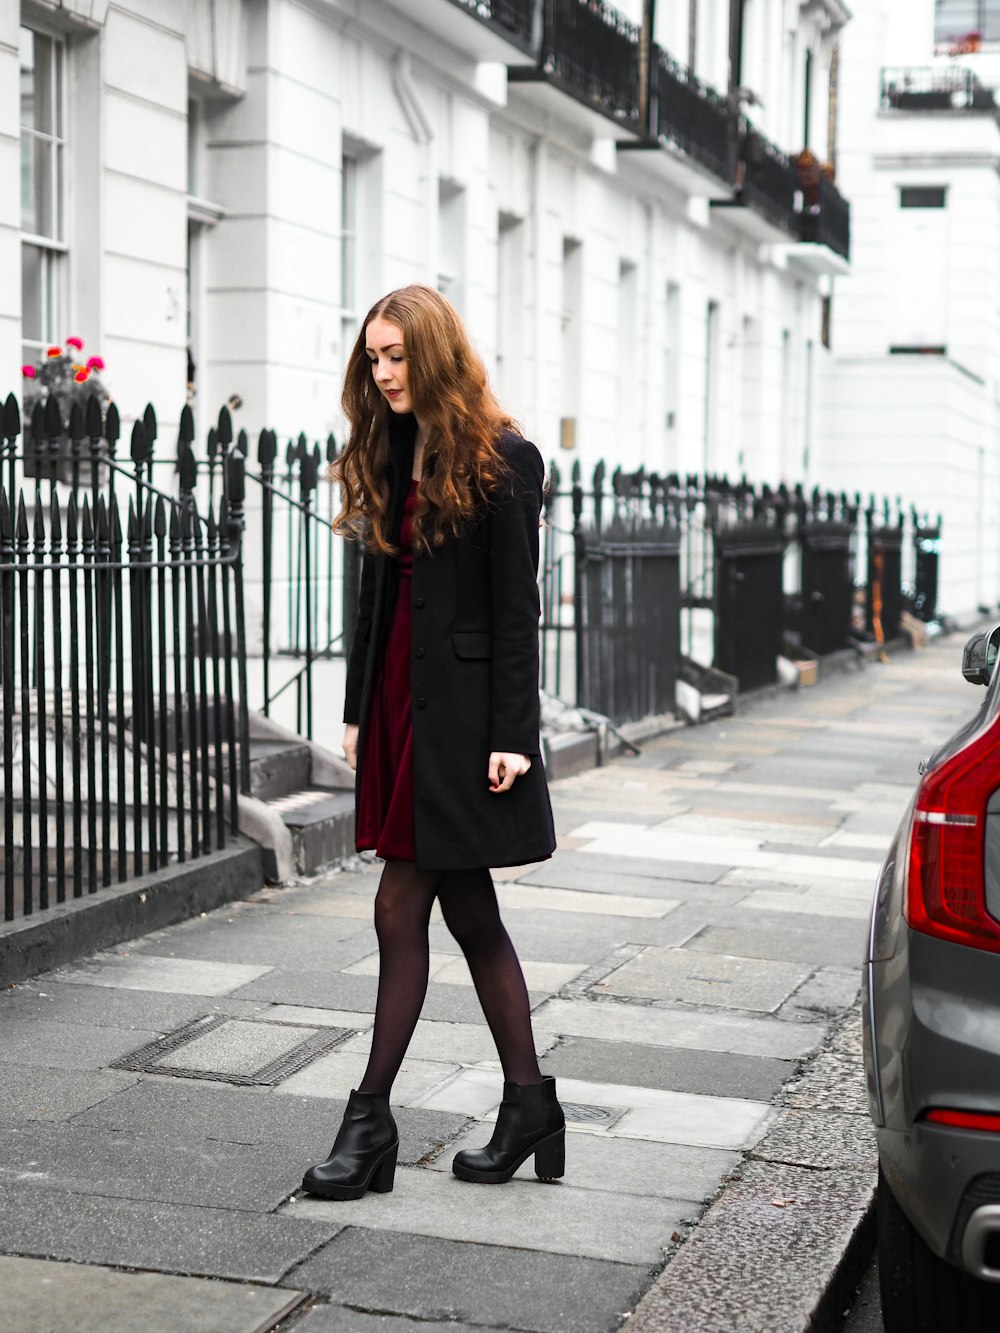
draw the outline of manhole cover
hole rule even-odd
[[[615,1123],[624,1115],[627,1108],[613,1108],[587,1104],[581,1104],[561,1102],[566,1120],[576,1123],[588,1123],[609,1126]]]
[[[218,1014],[198,1017],[173,1032],[153,1041],[113,1063],[111,1067],[125,1070],[225,1082],[240,1086],[274,1086],[354,1035],[355,1029],[335,1028],[318,1029],[307,1025],[240,1019]]]

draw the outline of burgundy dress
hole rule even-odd
[[[374,849],[379,857],[415,861],[414,800],[410,672],[412,613],[411,605],[412,563],[411,527],[417,496],[417,480],[411,480],[399,536],[398,589],[395,607],[384,654],[374,682],[366,735],[356,829],[356,850]]]

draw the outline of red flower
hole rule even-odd
[[[86,382],[89,379],[90,373],[87,369],[78,370],[74,376],[75,382],[80,383]]]
[[[91,371],[101,371],[105,369],[105,364],[101,356],[90,356],[86,364],[87,369]]]
[[[36,374],[35,366],[31,365],[22,365],[22,376],[29,379],[34,378]]]
[[[46,356],[51,359],[59,357],[63,355],[63,351],[61,347],[57,346],[51,346],[47,349]]]
[[[74,336],[66,338],[66,342],[68,346],[72,346],[78,350],[82,350],[84,344],[80,338]]]

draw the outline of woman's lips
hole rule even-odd
[[[401,392],[400,390],[386,390],[385,392],[387,397],[391,398],[395,398],[399,396]]]

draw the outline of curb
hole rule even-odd
[[[182,866],[173,865],[117,886],[112,886],[0,925],[0,989],[88,954],[186,919],[259,891],[264,883],[262,853],[259,847],[242,840],[234,845]]]
[[[860,1031],[860,1001],[856,1001],[797,1077],[782,1090],[768,1132],[727,1180],[688,1238],[680,1243],[660,1275],[622,1327],[622,1333],[771,1333],[829,1333],[841,1327],[843,1311],[873,1249],[877,1151],[867,1109]]]

